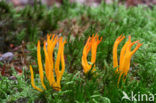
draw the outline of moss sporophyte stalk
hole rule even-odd
[[[64,46],[66,42],[67,41],[63,41],[63,37],[58,38],[58,36],[54,35],[47,35],[47,41],[44,42],[44,47],[43,47],[45,58],[45,71],[46,77],[48,81],[50,86],[52,86],[54,90],[60,91],[61,89],[61,87],[60,82],[62,77],[65,70],[65,66],[64,53]],[[39,70],[39,74],[41,83],[43,88],[46,89],[46,87],[44,83],[44,75],[42,62],[41,58],[41,54],[40,41],[38,41],[37,48],[37,58]],[[33,88],[41,92],[44,90],[40,88],[39,88],[35,85],[34,78],[33,70],[31,65],[30,64],[31,79],[31,83]],[[55,46],[56,46],[56,45],[58,41],[59,45],[56,61],[54,65],[54,59],[53,55]],[[61,64],[61,71],[60,68],[60,62]],[[55,75],[54,76],[54,72],[55,70]],[[56,74],[56,78],[55,80],[55,76]],[[54,68],[55,66],[55,69]]]
[[[82,57],[82,65],[84,72],[84,73],[88,73],[90,70],[92,66],[92,64],[94,64],[96,60],[96,54],[97,48],[102,39],[102,36],[99,40],[99,37],[96,33],[95,37],[93,34],[91,38],[90,36],[87,41],[85,46],[84,47]],[[91,64],[88,63],[87,58],[89,51],[91,51]],[[97,70],[95,68],[95,64],[92,70],[93,71]]]
[[[120,59],[119,63],[120,65],[118,66],[117,50],[117,48],[120,43],[125,37],[126,36],[122,36],[122,35],[118,37],[115,42],[113,48],[113,68],[116,68],[116,72],[119,72],[120,74],[118,80],[118,85],[120,81],[122,74],[125,78],[130,68],[130,62],[133,55],[139,48],[139,47],[143,44],[139,43],[139,39],[138,41],[131,42],[131,37],[130,35],[128,40],[124,45],[121,50],[120,55]],[[134,50],[131,51],[131,47],[135,44],[137,44],[137,45]]]

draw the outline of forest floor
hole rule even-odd
[[[0,78],[0,103],[25,103],[29,102],[42,103],[48,102],[49,103],[122,103],[135,103],[135,100],[131,97],[132,93],[136,94],[136,101],[143,102],[154,102],[155,95],[154,97],[151,96],[156,94],[156,42],[156,31],[155,27],[156,23],[156,5],[142,5],[127,7],[116,2],[109,4],[103,2],[96,6],[89,6],[78,4],[79,3],[62,2],[60,6],[55,5],[48,7],[45,5],[39,3],[35,3],[33,5],[26,5],[21,9],[17,10],[14,6],[3,1],[0,1]],[[61,82],[61,91],[57,91],[51,88],[40,92],[34,89],[31,84],[31,78],[29,65],[33,66],[36,85],[42,89],[38,71],[37,44],[39,39],[41,43],[41,50],[43,66],[45,67],[44,60],[45,56],[43,50],[43,43],[46,39],[48,33],[62,36],[67,42],[64,49],[65,69]],[[113,67],[113,47],[115,40],[122,34],[125,38],[118,47],[118,61],[120,61],[119,56],[121,50],[123,46],[128,39],[128,36],[131,36],[132,42],[138,40],[142,45],[132,57],[128,74],[125,83],[122,79],[119,85],[117,85],[118,75]],[[83,52],[84,47],[89,36],[91,36],[96,33],[103,38],[97,48],[95,65],[96,71],[95,75],[91,73],[85,74],[81,65]],[[130,98],[130,100],[122,99],[125,92]],[[89,52],[88,60],[89,62],[92,55]],[[141,97],[142,94],[146,94],[148,96]],[[54,59],[56,60],[56,53],[54,53]],[[131,48],[134,49],[135,45]]]

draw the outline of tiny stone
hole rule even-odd
[[[11,52],[7,52],[5,53],[0,56],[0,61],[4,62],[8,62],[12,61],[12,60],[14,56],[15,55]]]

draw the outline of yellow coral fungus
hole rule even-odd
[[[132,55],[137,51],[142,44],[139,43],[139,41],[131,42],[131,36],[129,36],[129,40],[126,42],[121,50],[120,55],[120,66],[118,67],[117,51],[117,48],[119,44],[125,37],[126,36],[122,36],[122,35],[118,37],[115,42],[113,48],[113,67],[118,69],[116,70],[118,71],[119,69],[120,75],[119,74],[118,85],[120,81],[122,75],[124,74],[124,76],[126,76],[128,72],[130,67],[130,63]],[[135,44],[137,43],[137,45],[135,49],[131,51],[131,47]]]
[[[50,85],[51,86],[56,90],[58,91],[62,89],[61,88],[60,82],[62,77],[65,70],[64,52],[64,46],[66,42],[67,41],[63,41],[63,37],[58,38],[58,37],[54,35],[50,36],[52,35],[47,35],[47,41],[44,42],[44,46],[43,48],[45,56],[45,74],[48,81]],[[44,83],[44,78],[43,67],[41,59],[40,46],[40,41],[38,41],[37,50],[37,56],[38,60],[39,72],[41,83],[43,88],[46,89],[46,87]],[[30,66],[31,78],[31,83],[33,88],[41,92],[43,91],[43,90],[39,88],[36,85],[35,87],[34,78],[32,66]],[[56,44],[58,41],[59,45],[56,61],[55,65],[55,69],[54,68],[54,59],[53,55],[54,49],[56,45]],[[60,61],[61,63],[61,67],[62,67],[60,71]],[[54,76],[54,71],[55,71],[55,75]],[[56,74],[56,78],[55,80],[55,76]]]
[[[34,76],[32,66],[30,66],[31,78],[31,83],[33,88],[41,92],[44,91],[42,89],[38,88],[35,84],[34,80]]]
[[[119,44],[125,37],[124,35],[122,38],[122,35],[118,37],[115,42],[113,48],[113,68],[117,68],[116,71],[118,71],[118,65],[117,52],[117,48]]]
[[[95,37],[93,34],[91,38],[90,36],[87,41],[85,46],[84,46],[82,58],[82,64],[84,72],[85,73],[89,72],[90,68],[91,70],[92,65],[88,64],[87,57],[88,54],[91,49],[91,63],[94,64],[96,60],[96,55],[97,47],[101,41],[102,40],[102,36],[99,40],[99,37],[96,33]],[[94,67],[92,71],[95,71],[95,69]]]

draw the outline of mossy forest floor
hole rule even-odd
[[[0,103],[70,103],[142,103],[150,103],[151,94],[156,94],[156,6],[149,7],[141,5],[127,8],[124,6],[116,3],[110,4],[101,3],[98,7],[91,7],[74,3],[65,2],[59,7],[54,6],[50,7],[40,4],[36,4],[33,6],[27,6],[21,10],[17,10],[11,5],[1,1],[0,4],[0,53],[1,55],[6,52],[12,52],[14,56],[13,60],[8,62],[0,61]],[[37,60],[37,42],[39,39],[43,43],[48,33],[62,35],[67,41],[64,52],[65,56],[65,71],[61,83],[62,90],[58,92],[51,88],[41,93],[35,90],[31,85],[30,72],[29,65],[33,65],[35,76],[35,82],[37,86],[42,87],[39,78]],[[143,44],[132,58],[130,68],[127,77],[126,82],[121,82],[118,88],[117,85],[118,76],[113,68],[113,61],[112,56],[113,44],[117,37],[122,34],[128,37],[130,34],[132,37],[132,41],[140,40],[139,42]],[[102,42],[98,46],[95,65],[96,65],[96,76],[88,75],[84,75],[81,63],[82,51],[88,37],[96,33],[103,38]],[[127,39],[124,39],[118,47],[118,55],[123,45]],[[131,100],[122,99],[123,95],[123,91],[129,96]],[[136,96],[137,101],[133,101],[131,97],[132,91]],[[143,94],[147,94],[147,101],[145,97],[138,97]],[[44,59],[44,52],[42,56]],[[141,98],[140,102],[138,98]],[[90,58],[89,54],[88,61]]]

